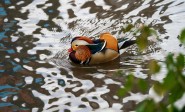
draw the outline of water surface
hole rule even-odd
[[[178,39],[178,35],[185,26],[185,0],[54,0],[34,0],[30,1],[12,0],[2,0],[0,6],[0,81],[0,110],[5,111],[31,111],[35,112],[39,111],[50,112],[56,111],[63,112],[75,112],[104,111],[108,110],[117,112],[122,111],[130,111],[135,109],[137,103],[148,97],[153,97],[150,91],[147,93],[142,93],[136,89],[134,92],[130,92],[126,97],[122,98],[117,96],[117,90],[124,85],[124,77],[130,73],[134,73],[134,77],[142,78],[152,83],[152,79],[161,81],[165,74],[165,70],[153,77],[148,76],[147,64],[149,60],[154,59],[163,61],[165,55],[170,52],[177,53],[181,52],[185,53],[183,46],[181,46]],[[148,25],[157,31],[159,39],[151,37],[152,43],[145,52],[140,53],[135,45],[130,47],[127,52],[114,61],[96,66],[76,66],[67,59],[67,49],[70,48],[70,41],[75,36],[81,35],[98,38],[99,35],[104,32],[110,32],[117,38],[136,38],[129,32],[125,34],[119,31],[128,24],[132,24],[138,27],[142,24]],[[118,71],[123,71],[122,76],[116,75]]]

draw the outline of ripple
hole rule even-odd
[[[71,0],[67,1],[61,0],[54,2],[50,0],[16,1],[12,0],[5,0],[2,6],[0,3],[0,26],[3,26],[0,35],[0,50],[1,54],[0,71],[0,88],[1,98],[0,109],[5,110],[22,110],[51,112],[52,111],[69,111],[73,112],[90,111],[119,111],[124,110],[128,111],[133,110],[137,102],[140,102],[144,97],[148,97],[148,94],[142,94],[136,90],[136,93],[131,93],[124,98],[119,98],[115,92],[125,83],[123,78],[131,72],[138,78],[149,79],[147,71],[147,64],[150,59],[164,60],[164,55],[170,52],[178,53],[180,52],[185,53],[183,47],[179,46],[178,34],[184,26],[185,6],[184,0],[152,0],[154,1],[132,0],[128,1],[116,0],[112,1],[108,0],[96,0],[92,1],[78,0]],[[148,25],[157,31],[159,39],[155,39],[150,36],[151,43],[147,50],[142,53],[138,52],[138,48],[135,46],[130,47],[127,52],[114,61],[108,64],[104,64],[91,66],[78,66],[71,63],[68,59],[67,49],[70,48],[70,42],[73,37],[81,35],[98,38],[101,33],[106,32],[110,32],[117,38],[135,38],[132,32],[123,33],[118,31],[129,24],[134,24],[134,30],[144,24]],[[166,71],[162,70],[162,72],[149,80],[162,80]],[[119,77],[119,71],[123,71]]]

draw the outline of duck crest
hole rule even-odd
[[[75,40],[83,40],[89,43],[89,44],[93,44],[93,41],[89,38],[85,36],[78,36],[74,38],[73,38],[71,42],[71,43]]]

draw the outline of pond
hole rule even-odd
[[[185,53],[184,48],[180,43],[178,39],[179,32],[185,27],[185,0],[31,0],[27,1],[19,0],[1,0],[0,5],[0,92],[0,110],[6,112],[10,111],[33,112],[41,111],[46,112],[87,112],[94,111],[98,112],[105,111],[118,112],[127,111],[131,111],[135,109],[137,103],[148,97],[156,97],[151,93],[151,89],[146,93],[142,93],[136,89],[125,97],[120,97],[116,94],[120,87],[124,87],[124,76],[133,73],[135,77],[145,79],[150,82],[154,80],[160,81],[164,78],[165,70],[163,70],[157,75],[149,77],[147,65],[149,60],[154,59],[158,60],[162,62],[164,60],[164,56],[170,52],[177,53],[181,52]],[[101,33],[109,32],[117,38],[134,38],[129,32],[125,33],[119,31],[129,24],[133,24],[136,28],[143,24],[148,25],[157,31],[158,38],[151,37],[152,43],[145,52],[138,52],[137,46],[132,46],[116,60],[103,64],[91,66],[81,66],[73,64],[68,60],[67,49],[70,48],[70,42],[73,37],[81,35],[98,38]],[[115,75],[121,70],[123,75]]]

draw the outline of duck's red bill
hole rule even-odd
[[[69,53],[73,51],[73,49],[71,48],[69,49],[68,50]]]

